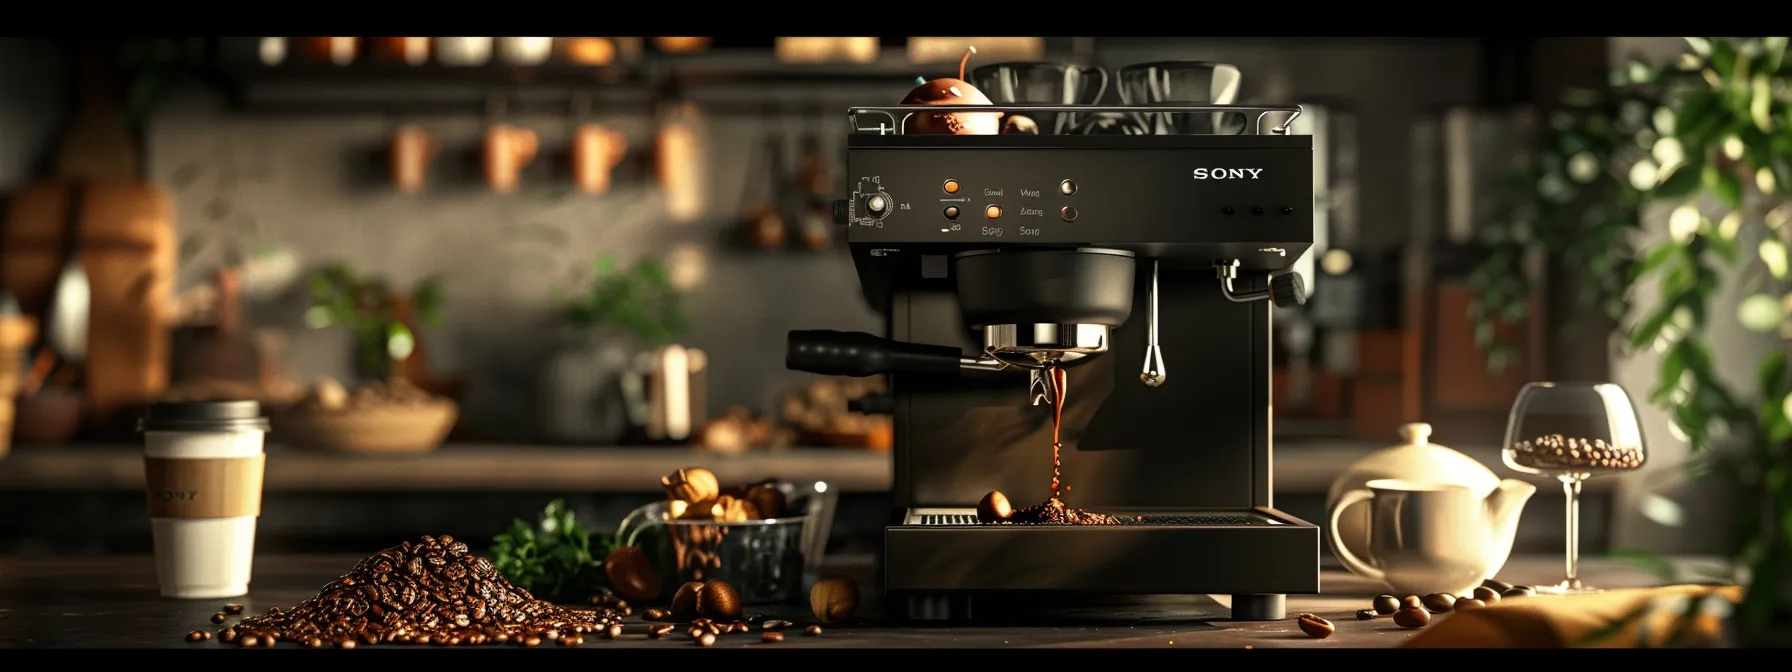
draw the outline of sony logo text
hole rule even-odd
[[[1258,179],[1263,169],[1257,168],[1197,168],[1192,170],[1192,179],[1199,180],[1253,179]]]

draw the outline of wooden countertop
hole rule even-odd
[[[450,444],[435,452],[416,456],[373,456],[337,454],[270,446],[265,487],[268,492],[549,491],[657,492],[658,478],[680,467],[701,466],[713,470],[724,482],[744,482],[772,476],[792,481],[821,480],[845,492],[887,492],[892,482],[890,455],[849,448],[799,448],[756,451],[730,456],[683,447],[556,447],[492,444]],[[143,488],[141,449],[126,443],[52,447],[20,446],[0,460],[0,491],[128,491]],[[1386,446],[1373,442],[1305,440],[1277,443],[1275,486],[1280,493],[1325,493],[1338,473],[1365,454]],[[1497,447],[1458,447],[1503,475],[1513,475],[1501,465]],[[1586,486],[1589,491],[1608,489],[1615,479],[1592,479]],[[1546,488],[1556,487],[1546,479],[1524,477]]]
[[[1398,646],[1416,631],[1398,628],[1385,619],[1363,622],[1351,617],[1381,588],[1365,580],[1335,570],[1322,575],[1323,594],[1288,597],[1288,614],[1317,613],[1338,625],[1336,635],[1320,641],[1303,636],[1292,620],[1236,624],[1225,620],[1227,611],[1207,595],[1143,598],[1096,607],[1027,609],[1023,620],[972,626],[901,628],[881,624],[874,590],[852,625],[826,627],[822,636],[810,637],[793,632],[780,647],[817,648],[1272,648],[1377,648]],[[211,648],[222,646],[216,640],[188,645],[181,636],[194,629],[213,628],[207,620],[226,600],[170,601],[157,597],[153,560],[145,555],[96,558],[0,558],[0,641],[12,646],[105,648],[110,647]],[[249,597],[231,600],[258,614],[274,606],[287,607],[314,594],[317,588],[347,570],[360,558],[340,556],[264,556],[256,559],[254,590]],[[1660,582],[1653,576],[1604,559],[1586,559],[1581,574],[1591,584],[1612,588],[1652,586]],[[1500,578],[1515,583],[1548,583],[1561,577],[1561,557],[1513,557]],[[637,617],[630,619],[622,639],[613,641],[588,637],[582,650],[692,646],[684,637],[650,641]],[[803,606],[775,606],[747,610],[804,624],[814,621]],[[755,634],[722,636],[716,648],[764,648]],[[860,576],[863,585],[872,585],[869,564],[830,567],[829,572]],[[1708,561],[1682,560],[1678,564],[1704,564]]]

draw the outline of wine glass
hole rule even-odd
[[[1519,472],[1551,476],[1562,482],[1566,499],[1566,578],[1562,583],[1537,589],[1540,593],[1563,594],[1600,592],[1579,580],[1579,502],[1583,482],[1590,477],[1640,470],[1647,459],[1636,408],[1624,388],[1612,383],[1562,383],[1540,382],[1528,384],[1519,392],[1510,413],[1502,454],[1505,465]]]

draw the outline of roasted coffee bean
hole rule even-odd
[[[805,634],[813,636],[821,635],[823,631],[820,625],[810,625],[805,628]]]
[[[1423,604],[1422,599],[1418,596],[1407,596],[1400,599],[1400,609],[1423,608]]]
[[[575,647],[580,645],[583,643],[581,637],[575,635],[559,638],[558,643],[564,647]]]
[[[762,630],[779,630],[795,625],[788,621],[772,619],[774,620],[765,620],[762,625]]]
[[[252,648],[260,646],[260,639],[254,635],[245,635],[238,638],[237,643],[241,646],[247,648]]]
[[[749,633],[751,629],[750,625],[745,622],[738,622],[734,624],[732,632],[739,634]]]
[[[1482,586],[1498,591],[1502,593],[1514,587],[1513,585],[1505,582],[1494,579],[1487,579],[1482,582]]]
[[[693,640],[698,639],[709,631],[700,626],[694,626],[687,631],[688,636]]]
[[[741,600],[737,591],[731,585],[721,581],[711,581],[705,582],[696,597],[696,609],[702,615],[713,619],[730,620],[738,618],[741,612]]]
[[[1530,597],[1536,594],[1534,589],[1528,586],[1515,586],[1502,593],[1502,598],[1508,598]]]
[[[1455,604],[1455,611],[1462,611],[1475,608],[1485,607],[1487,603],[1479,599],[1473,598],[1464,598],[1458,600]]]
[[[241,615],[244,611],[244,606],[239,604],[227,604],[222,607],[222,612],[228,615]]]
[[[217,612],[210,617],[210,621],[215,624],[223,624],[229,617],[223,612]]]
[[[335,644],[338,649],[353,649],[357,647],[357,642],[352,639],[345,638],[343,639],[337,640]]]
[[[1401,607],[1401,603],[1400,599],[1390,594],[1383,594],[1375,597],[1372,602],[1372,607],[1379,615],[1390,615],[1398,611]]]
[[[1482,586],[1474,589],[1472,597],[1488,604],[1492,604],[1498,602],[1501,597],[1500,593],[1492,588],[1486,586]]]
[[[648,636],[652,639],[659,639],[673,631],[674,626],[667,624],[661,624],[649,627]]]
[[[1456,600],[1456,596],[1444,593],[1436,593],[1425,596],[1422,600],[1424,608],[1431,612],[1436,614],[1447,613],[1451,611]]]
[[[705,647],[709,647],[714,645],[716,641],[716,635],[712,633],[706,632],[700,635],[696,640],[699,646]]]
[[[670,607],[670,613],[673,618],[680,621],[689,621],[699,616],[697,608],[697,597],[704,584],[700,582],[688,582],[681,585],[676,591],[672,599]]]
[[[621,637],[624,631],[623,625],[618,624],[611,624],[604,633],[608,639],[616,639]]]
[[[1380,615],[1373,609],[1360,609],[1355,612],[1356,620],[1372,620]]]
[[[219,632],[219,637],[223,642],[232,643],[238,638],[238,632],[232,627],[228,627]]]
[[[209,634],[204,631],[197,630],[189,632],[186,636],[186,642],[197,642],[202,641],[208,638]]]
[[[1396,624],[1405,628],[1422,628],[1429,622],[1431,617],[1429,612],[1422,608],[1409,607],[1401,610],[1394,615],[1393,619]]]
[[[522,641],[522,646],[529,647],[535,647],[540,645],[543,641],[540,637],[534,636],[527,636]]]
[[[1336,627],[1329,621],[1316,615],[1304,612],[1297,617],[1297,623],[1300,629],[1311,638],[1321,639],[1329,637],[1336,631]]]
[[[784,633],[773,631],[771,632],[763,632],[760,640],[764,643],[775,643],[784,641]]]
[[[665,621],[668,616],[667,612],[663,610],[655,608],[648,608],[642,612],[642,619],[648,621]]]

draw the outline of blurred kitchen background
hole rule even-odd
[[[1504,476],[1497,449],[1515,391],[1529,379],[1652,381],[1651,366],[1611,354],[1612,324],[1576,318],[1573,263],[1542,262],[1532,312],[1501,340],[1518,348],[1520,365],[1492,377],[1468,314],[1478,215],[1563,90],[1603,84],[1611,67],[1631,57],[1668,58],[1685,49],[1680,38],[347,38],[154,38],[101,44],[0,37],[0,193],[9,197],[0,272],[25,313],[43,317],[67,254],[68,189],[42,186],[70,176],[136,181],[139,187],[94,187],[80,202],[96,223],[77,236],[92,292],[83,397],[60,391],[78,367],[25,356],[11,455],[0,461],[0,554],[147,553],[140,455],[128,431],[132,404],[150,397],[249,394],[278,404],[258,546],[265,552],[363,552],[426,532],[480,540],[562,496],[599,529],[659,495],[659,477],[683,465],[711,467],[727,482],[768,476],[826,483],[840,498],[830,546],[847,554],[876,548],[891,482],[889,419],[875,414],[876,383],[824,380],[783,369],[786,329],[879,330],[829,215],[838,194],[848,105],[897,103],[920,77],[954,76],[966,44],[979,47],[970,65],[1050,60],[1105,68],[1182,58],[1235,63],[1244,74],[1239,103],[1309,105],[1298,129],[1316,136],[1320,243],[1302,265],[1314,298],[1302,310],[1277,312],[1275,484],[1279,509],[1320,522],[1332,478],[1360,455],[1396,443],[1402,422],[1431,422],[1434,441],[1472,455]],[[1643,516],[1648,473],[1673,469],[1671,439],[1654,409],[1645,409],[1653,460],[1643,474],[1588,482],[1582,547],[1699,550],[1698,525],[1664,529]],[[1559,553],[1563,536],[1561,489],[1546,484],[1524,515],[1518,551]],[[351,421],[313,411],[363,408]]]

